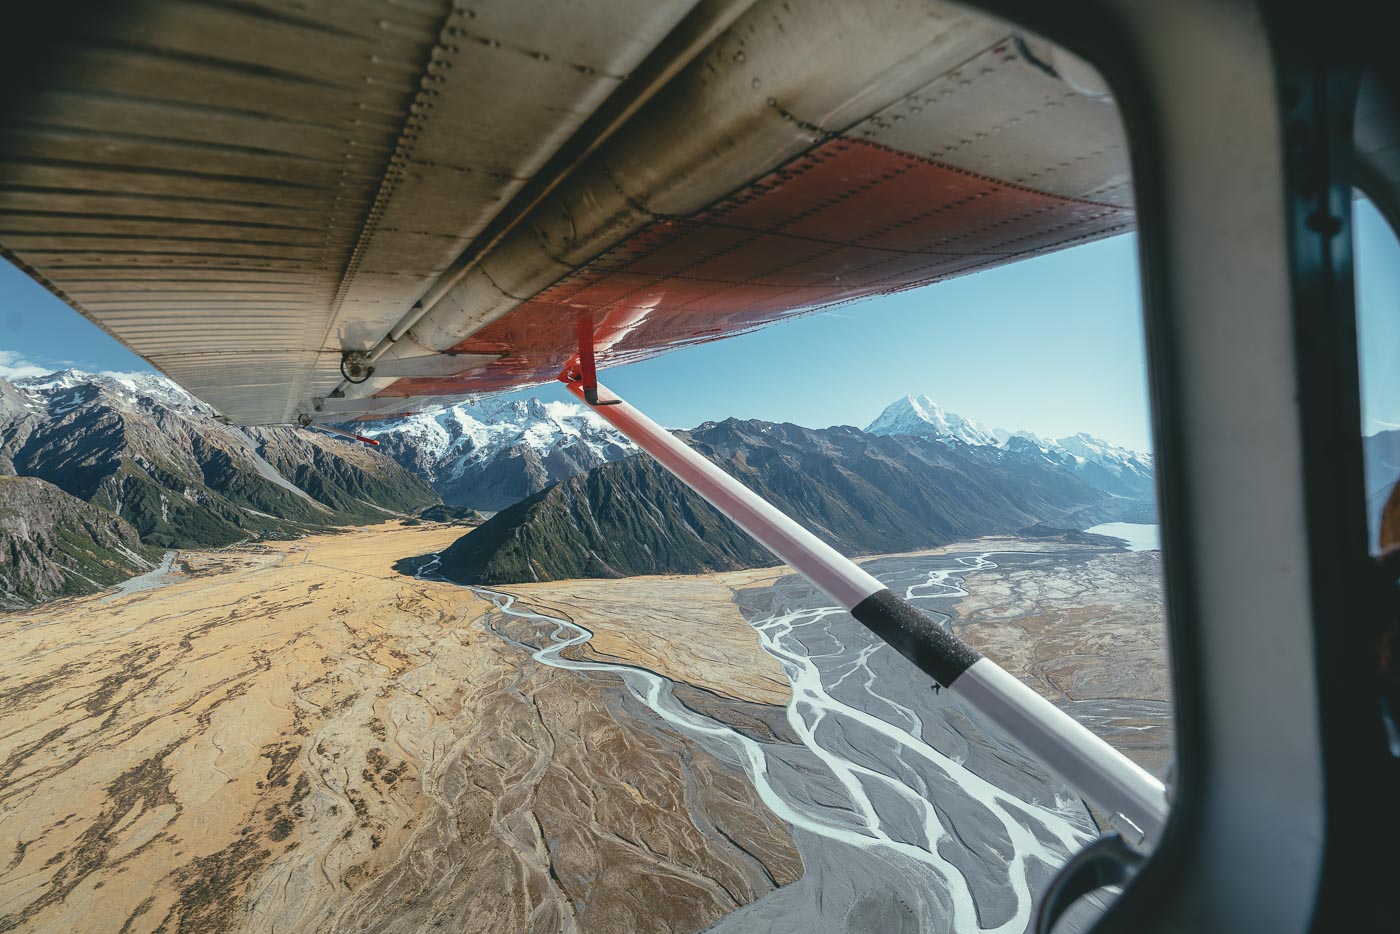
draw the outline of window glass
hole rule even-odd
[[[0,361],[0,930],[349,929],[786,932],[1026,931],[1048,881],[1083,846],[1113,828],[1147,850],[1128,816],[1093,805],[1062,744],[1043,744],[1045,711],[1064,713],[1157,781],[1170,779],[1174,744],[1132,183],[1117,102],[1094,69],[1046,41],[944,4],[759,2],[691,66],[659,69],[642,52],[688,48],[703,28],[670,37],[670,20],[608,26],[609,3],[573,17],[491,12],[392,4],[370,24],[357,9],[288,13],[171,0],[175,15],[85,27],[0,152],[20,180],[1,188]],[[861,567],[924,620],[966,644],[957,673],[936,680],[763,548],[554,381],[592,313],[605,384]],[[1396,317],[1363,328],[1373,514],[1400,471]],[[1365,307],[1394,307],[1394,238],[1360,257]],[[447,299],[390,340],[381,312],[435,293],[438,272],[466,268]],[[672,82],[644,105],[594,111],[633,71]],[[373,375],[340,355],[357,339],[386,351]],[[479,369],[493,396],[441,402]],[[274,416],[239,425],[205,395]],[[538,195],[538,209],[510,227],[493,213]],[[609,41],[641,49],[627,66],[596,51]],[[562,141],[621,122],[597,149]],[[1098,892],[1061,931],[1087,922],[1112,894]],[[999,699],[1039,713],[997,720]],[[480,234],[484,260],[458,263]],[[326,55],[292,54],[313,35]],[[576,174],[536,178],[585,158]]]
[[[1353,203],[1357,319],[1362,410],[1362,426],[1368,525],[1373,552],[1400,543],[1400,525],[1393,524],[1384,534],[1386,507],[1400,473],[1400,241],[1375,205],[1363,197]]]

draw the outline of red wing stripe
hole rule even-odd
[[[553,379],[576,348],[576,320],[581,311],[601,322],[609,314],[638,322],[598,360],[600,365],[644,358],[672,348],[741,333],[789,316],[905,289],[1131,228],[1131,209],[1051,195],[971,173],[871,143],[838,138],[821,145],[692,218],[659,220],[450,349],[455,353],[507,353],[497,362],[452,378],[402,378],[378,395],[413,396],[493,392]]]

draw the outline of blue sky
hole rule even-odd
[[[1141,450],[1148,446],[1145,368],[1134,236],[1120,237],[784,323],[742,337],[692,348],[603,373],[605,383],[666,425],[681,427],[732,415],[822,427],[833,424],[867,425],[892,401],[907,394],[927,394],[945,408],[988,425],[1058,437],[1083,430]]]
[[[926,393],[948,409],[994,427],[1030,430],[1049,437],[1084,431],[1138,450],[1150,449],[1135,238],[1129,235],[788,322],[745,336],[675,352],[656,359],[605,371],[606,383],[664,424],[679,428],[731,416],[793,422],[813,427],[841,424],[866,425],[892,400],[907,394]],[[146,370],[145,363],[18,271],[0,261],[0,377],[72,366],[94,371]],[[1366,433],[1400,425],[1400,314],[1400,247],[1373,207],[1363,201],[1357,205],[1357,252]],[[566,399],[563,390],[548,386],[524,394]]]
[[[1355,204],[1357,302],[1364,434],[1400,427],[1400,243],[1375,207],[1367,200]]]
[[[143,371],[151,369],[145,362],[6,261],[0,258],[0,377],[18,377],[70,366],[89,371]]]

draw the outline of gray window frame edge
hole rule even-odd
[[[1113,89],[1130,142],[1136,199],[1177,735],[1174,805],[1166,831],[1144,868],[1094,927],[1101,932],[1362,930],[1387,918],[1395,859],[1374,858],[1374,844],[1395,839],[1400,774],[1385,750],[1371,626],[1381,609],[1379,582],[1367,550],[1351,239],[1354,113],[1362,73],[1388,59],[1361,0],[1315,5],[1244,0],[1072,0],[1051,6],[1028,0],[981,0],[973,5],[1047,37],[1096,65]],[[1400,205],[1400,172],[1380,192],[1388,207]]]

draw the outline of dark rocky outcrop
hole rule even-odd
[[[478,524],[485,521],[485,517],[478,511],[468,507],[442,504],[437,504],[420,511],[417,515],[417,519],[430,522],[456,522]]]
[[[15,609],[57,597],[93,593],[151,568],[160,557],[160,549],[144,545],[133,526],[102,508],[85,502],[38,478],[0,476],[0,609]]]
[[[499,584],[584,577],[615,577],[651,573],[689,573],[756,566],[773,562],[771,556],[729,521],[646,456],[636,456],[563,481],[499,513],[444,551],[441,571],[454,580],[476,583]]]

